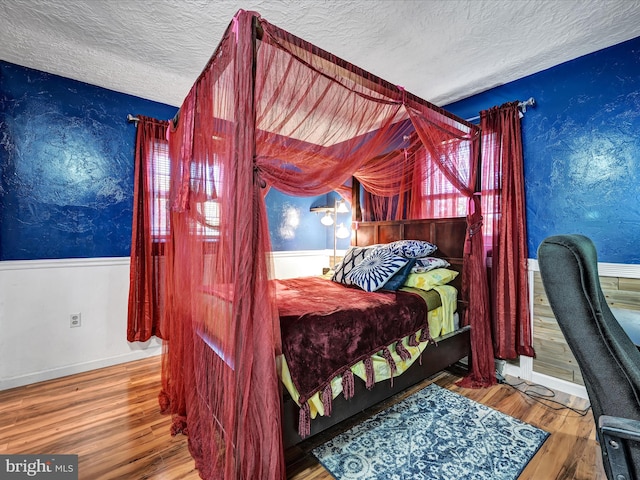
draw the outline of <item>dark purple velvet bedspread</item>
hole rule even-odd
[[[292,380],[300,395],[300,403],[304,402],[316,392],[322,390],[332,378],[358,362],[374,354],[390,344],[427,326],[427,308],[423,299],[418,295],[407,292],[366,292],[355,287],[348,287],[320,277],[305,277],[276,281],[282,337],[283,350],[290,372]]]

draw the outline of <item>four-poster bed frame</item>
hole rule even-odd
[[[285,478],[283,447],[297,443],[296,405],[282,400],[275,359],[282,351],[279,319],[268,255],[270,248],[263,188],[271,185],[286,194],[314,196],[335,190],[345,196],[349,194],[348,179],[378,197],[409,199],[398,209],[397,218],[424,218],[424,178],[445,178],[471,207],[467,218],[381,222],[356,222],[352,245],[368,245],[403,239],[426,240],[436,243],[440,254],[458,271],[459,311],[464,328],[426,348],[420,361],[394,380],[393,389],[385,382],[344,402],[338,396],[332,415],[312,421],[312,435],[466,357],[472,355],[468,386],[485,386],[494,373],[487,317],[486,276],[482,262],[480,201],[476,195],[479,128],[269,23],[254,12],[239,11],[212,57],[186,98],[170,130],[169,147],[171,166],[171,238],[166,243],[166,341],[161,399],[165,411],[174,415],[173,433],[188,431],[190,449],[202,478],[251,479]],[[199,224],[205,202],[216,202],[220,214],[213,242]],[[213,316],[202,298],[202,290],[224,292],[225,304]],[[204,326],[213,332],[225,332],[219,350],[214,351],[199,335]]]

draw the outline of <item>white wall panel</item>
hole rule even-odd
[[[161,342],[155,338],[145,343],[129,343],[126,339],[129,263],[129,258],[104,258],[100,259],[77,259],[0,262],[0,390],[11,388],[142,358],[162,353]],[[273,257],[276,277],[281,278],[321,274],[323,267],[328,266],[330,251],[274,252]],[[70,328],[70,314],[81,313],[81,327]]]

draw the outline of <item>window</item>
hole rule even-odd
[[[217,155],[213,154],[213,163],[204,162],[200,163],[192,162],[190,170],[190,193],[192,196],[192,205],[195,205],[195,215],[192,216],[192,233],[196,235],[212,238],[219,237],[220,213],[218,194],[222,186],[220,168],[217,162]]]
[[[221,189],[222,183],[220,166],[216,163],[218,157],[214,154],[214,162],[210,164],[192,162],[190,170],[190,196],[192,208],[191,215],[191,231],[195,235],[211,238],[215,238],[219,236],[220,214],[219,204],[217,194]],[[168,143],[162,140],[155,139],[147,165],[148,185],[152,197],[151,210],[151,232],[155,241],[164,241],[168,238],[170,231],[170,210],[171,166],[168,149]]]
[[[502,184],[502,160],[500,157],[500,165],[495,165],[490,161],[482,162],[482,191],[483,232],[485,252],[491,251],[493,242],[494,233],[497,228],[497,223],[500,218],[500,204]],[[497,141],[495,132],[483,132],[483,158],[491,159],[496,157],[494,150]]]
[[[463,217],[467,215],[469,201],[468,197],[458,190],[436,163],[425,158],[421,163],[426,166],[427,171],[422,172],[421,197],[423,203],[422,210],[422,218],[438,218]],[[447,150],[441,154],[440,163],[444,165],[454,163],[456,167],[452,169],[463,175],[461,180],[468,177],[468,168],[461,172],[463,165],[469,164],[469,142],[459,142],[451,144]],[[428,155],[425,151],[422,155]]]
[[[149,149],[151,157],[147,163],[148,186],[152,197],[151,210],[151,233],[154,240],[166,239],[170,231],[169,206],[170,177],[171,171],[168,150],[168,143],[165,141],[153,140],[153,148]]]
[[[427,209],[429,218],[463,217],[467,215],[468,202],[468,198],[459,192],[443,174],[438,171],[434,171],[425,181],[422,186],[423,190],[422,195],[428,203]]]

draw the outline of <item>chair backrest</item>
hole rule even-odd
[[[602,292],[598,271],[596,250],[592,241],[583,235],[559,235],[546,238],[538,247],[538,262],[544,288],[552,310],[570,348],[580,367],[597,426],[600,416],[605,415],[640,420],[640,353],[613,315]],[[636,476],[640,468],[640,463],[636,463]],[[605,460],[605,468],[610,476],[610,471]]]

